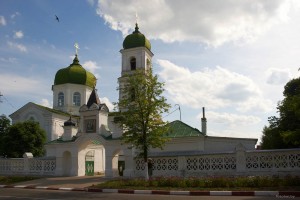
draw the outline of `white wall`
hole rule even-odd
[[[208,136],[206,137],[205,138],[205,152],[221,152],[234,151],[236,146],[239,144],[242,144],[245,148],[247,150],[254,150],[258,139],[235,138],[217,137],[212,137]]]

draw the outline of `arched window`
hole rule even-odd
[[[73,95],[73,105],[78,106],[82,105],[81,104],[81,96],[79,92],[75,92]]]
[[[134,57],[133,56],[130,60],[131,71],[132,70],[136,70],[136,58]]]
[[[60,107],[64,106],[64,93],[63,92],[59,92],[58,95],[58,106]]]

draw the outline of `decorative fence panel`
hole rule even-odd
[[[221,173],[232,174],[236,171],[236,159],[234,154],[219,154],[215,155],[204,155],[200,156],[186,157],[186,163],[185,176],[202,176],[216,174],[216,175]]]
[[[154,158],[149,161],[150,164],[148,165],[150,172],[151,170],[150,175],[157,176],[167,176],[165,175],[172,176],[177,176],[178,170],[178,158],[176,157],[161,157],[159,158]],[[136,160],[135,171],[136,172],[135,175],[138,176],[143,176],[143,173],[145,169],[145,164],[143,160],[142,159],[138,159]]]
[[[15,159],[17,158],[12,158],[10,159],[0,159],[0,174],[7,175],[19,174],[20,175],[51,175],[55,175],[56,163],[56,158],[23,158]]]
[[[252,151],[238,150],[228,153],[204,153],[194,154],[190,156],[186,155],[180,156],[174,156],[170,157],[164,156],[158,157],[160,156],[151,157],[150,160],[152,164],[152,176],[179,176],[184,177],[199,176],[197,177],[206,176],[247,176],[264,175],[268,176],[277,175],[281,176],[290,175],[300,175],[300,149],[286,149],[282,150],[258,150]],[[143,176],[145,168],[144,162],[138,158],[135,162],[134,176]]]
[[[300,169],[300,151],[264,151],[256,152],[252,151],[254,152],[246,152],[246,170],[255,172],[260,171],[296,171]]]

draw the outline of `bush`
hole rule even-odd
[[[105,183],[99,185],[99,187],[106,188],[115,188],[134,187],[139,188],[143,187],[165,188],[178,188],[182,189],[189,188],[199,189],[216,188],[253,188],[276,187],[287,187],[300,186],[300,178],[296,176],[297,177],[290,177],[290,176],[282,178],[276,177],[266,177],[251,176],[247,177],[211,177],[201,178],[191,177],[187,178],[171,177],[158,177],[152,178],[148,181],[141,179],[126,179],[109,181]]]

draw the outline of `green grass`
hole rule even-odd
[[[8,185],[13,184],[20,182],[28,181],[36,179],[39,179],[39,177],[22,176],[21,176],[0,176],[0,184],[4,185]]]
[[[300,191],[300,177],[286,177],[282,178],[276,177],[237,177],[233,178],[223,177],[197,178],[192,177],[192,178],[165,177],[164,177],[160,177],[156,178],[153,178],[146,182],[144,179],[121,179],[108,181],[104,183],[99,184],[93,187],[101,188],[122,189],[135,189],[168,190],[295,190]]]

